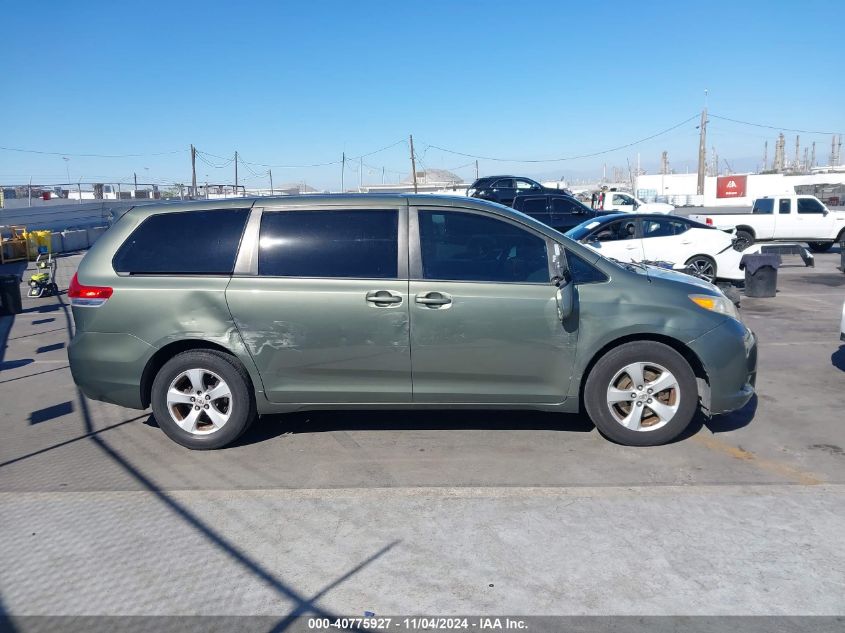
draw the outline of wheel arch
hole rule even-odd
[[[705,407],[709,409],[709,379],[704,364],[694,351],[680,340],[664,335],[652,333],[634,333],[616,338],[607,343],[591,357],[582,374],[579,387],[579,409],[584,411],[584,392],[588,377],[596,364],[603,356],[613,349],[626,343],[648,341],[656,342],[664,344],[676,351],[688,362],[693,371],[698,385],[699,397]]]
[[[173,357],[183,352],[193,350],[205,350],[214,351],[225,355],[240,365],[244,365],[232,351],[221,345],[207,340],[199,339],[184,339],[175,341],[159,348],[148,361],[142,373],[140,383],[140,392],[141,402],[144,408],[150,406],[152,385],[158,371]],[[248,369],[246,373],[250,383],[249,387],[254,391],[254,386]]]
[[[756,233],[752,226],[741,224],[735,227],[736,231],[744,231],[750,234],[752,237],[756,239]]]

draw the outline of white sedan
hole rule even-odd
[[[594,249],[607,257],[624,262],[664,262],[670,264],[673,269],[689,271],[709,281],[724,280],[733,282],[743,280],[744,272],[738,267],[742,254],[733,248],[734,238],[730,233],[678,216],[658,216],[647,214],[618,213],[598,217],[588,220],[568,231],[566,235]]]

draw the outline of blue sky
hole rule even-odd
[[[246,161],[276,165],[325,163],[379,149],[413,135],[424,167],[453,168],[471,180],[475,167],[459,167],[473,160],[427,147],[433,145],[482,156],[539,159],[581,155],[625,144],[670,127],[700,112],[706,87],[710,112],[739,120],[817,131],[845,131],[842,33],[844,2],[674,2],[370,2],[19,2],[7,0],[0,53],[4,89],[0,105],[0,146],[67,153],[68,157],[0,151],[0,182],[64,181],[67,168],[73,180],[124,180],[137,171],[140,180],[189,181],[189,144],[222,158],[238,150]],[[653,140],[603,156],[553,163],[480,162],[481,173],[513,172],[540,177],[601,175],[602,164],[624,166],[639,153],[645,169],[655,171],[664,148],[675,170],[696,169],[697,120]],[[777,131],[711,119],[708,142],[737,169],[755,168],[768,138],[770,160]],[[390,181],[409,171],[406,145],[402,143],[365,159],[365,182],[379,182],[383,166]],[[340,165],[273,170],[274,182],[306,181],[321,187],[339,187]],[[200,181],[231,182],[231,164],[219,170],[200,161],[197,170]],[[266,184],[266,166],[243,165],[239,174],[250,185]],[[801,135],[803,143],[817,140],[817,156],[824,163],[830,150],[830,135]],[[145,154],[122,158],[82,157],[86,154]],[[359,180],[355,165],[346,172],[346,185]],[[794,133],[786,132],[788,153],[794,146]]]

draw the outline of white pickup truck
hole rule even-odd
[[[606,211],[615,211],[633,213],[659,213],[670,214],[675,210],[674,206],[664,203],[646,203],[632,195],[627,193],[616,191],[605,191],[603,201],[597,204],[596,208]]]
[[[807,195],[792,195],[759,198],[754,201],[751,213],[733,214],[698,214],[689,216],[692,220],[719,228],[736,228],[736,248],[740,251],[758,241],[795,241],[806,242],[813,251],[818,252],[826,251],[835,243],[845,239],[845,212],[828,210],[823,203],[813,196]]]

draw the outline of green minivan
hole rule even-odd
[[[532,218],[498,204],[465,197],[422,195],[310,195],[137,206],[121,217],[85,255],[69,289],[76,330],[68,352],[74,380],[88,397],[138,409],[150,406],[161,429],[180,445],[195,449],[220,448],[235,441],[258,415],[310,409],[511,408],[587,414],[605,437],[629,446],[667,443],[684,431],[700,408],[708,416],[742,408],[753,395],[756,372],[756,337],[740,320],[734,305],[715,286],[681,273],[609,260]]]

